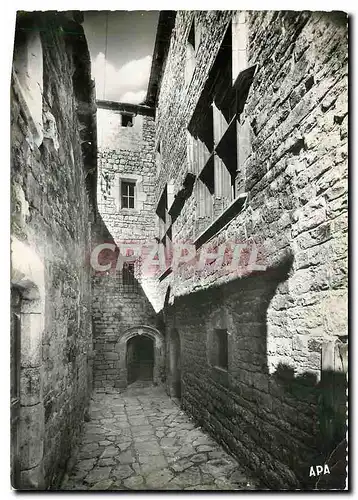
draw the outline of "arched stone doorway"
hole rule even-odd
[[[154,356],[154,340],[144,335],[138,335],[128,340],[127,345],[126,365],[127,367],[127,380],[128,384],[140,380],[148,381],[153,380]]]
[[[181,345],[179,333],[176,329],[172,329],[170,333],[169,340],[168,358],[169,360],[169,375],[168,379],[169,385],[169,393],[171,397],[181,398]]]
[[[165,377],[164,352],[164,339],[161,333],[153,327],[142,325],[129,328],[120,338],[116,346],[116,351],[119,355],[119,377],[120,381],[119,386],[125,387],[135,380],[152,380],[155,385],[163,382]]]

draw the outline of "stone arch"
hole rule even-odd
[[[153,380],[154,384],[158,384],[163,383],[165,371],[165,364],[164,337],[158,330],[152,327],[144,325],[140,325],[131,327],[124,332],[116,345],[115,350],[119,356],[118,366],[119,372],[119,381],[117,385],[120,387],[126,387],[128,383],[127,380],[127,373],[126,358],[128,341],[134,337],[142,335],[152,339],[154,344],[154,359]]]
[[[16,480],[16,487],[22,489],[41,489],[44,483],[43,466],[43,445],[45,428],[44,419],[43,388],[42,338],[44,327],[45,301],[44,278],[44,266],[35,251],[13,236],[11,246],[11,287],[16,290],[20,298],[17,317],[18,323],[20,348],[16,359],[11,359],[11,363],[19,364],[19,370],[18,397],[19,401],[18,414],[18,426],[13,431],[12,439],[14,440],[16,448],[21,451],[18,462],[18,472]]]

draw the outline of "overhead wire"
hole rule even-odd
[[[108,10],[106,13],[106,25],[105,44],[105,49],[104,68],[104,73],[103,92],[103,99],[105,100],[106,80],[106,70],[107,62],[108,42]]]

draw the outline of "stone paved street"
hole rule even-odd
[[[94,393],[90,410],[91,421],[85,424],[85,430],[74,468],[61,488],[68,490],[240,490],[255,489],[255,485],[246,475],[235,460],[230,456],[211,438],[195,425],[173,400],[169,398],[161,388],[145,385],[132,384],[129,389],[120,394]]]

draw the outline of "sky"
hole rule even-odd
[[[96,83],[96,99],[102,99],[137,104],[143,101],[146,96],[154,47],[159,11],[90,11],[85,13],[84,27],[91,57],[92,75]],[[107,15],[108,17],[108,30],[107,27]]]

